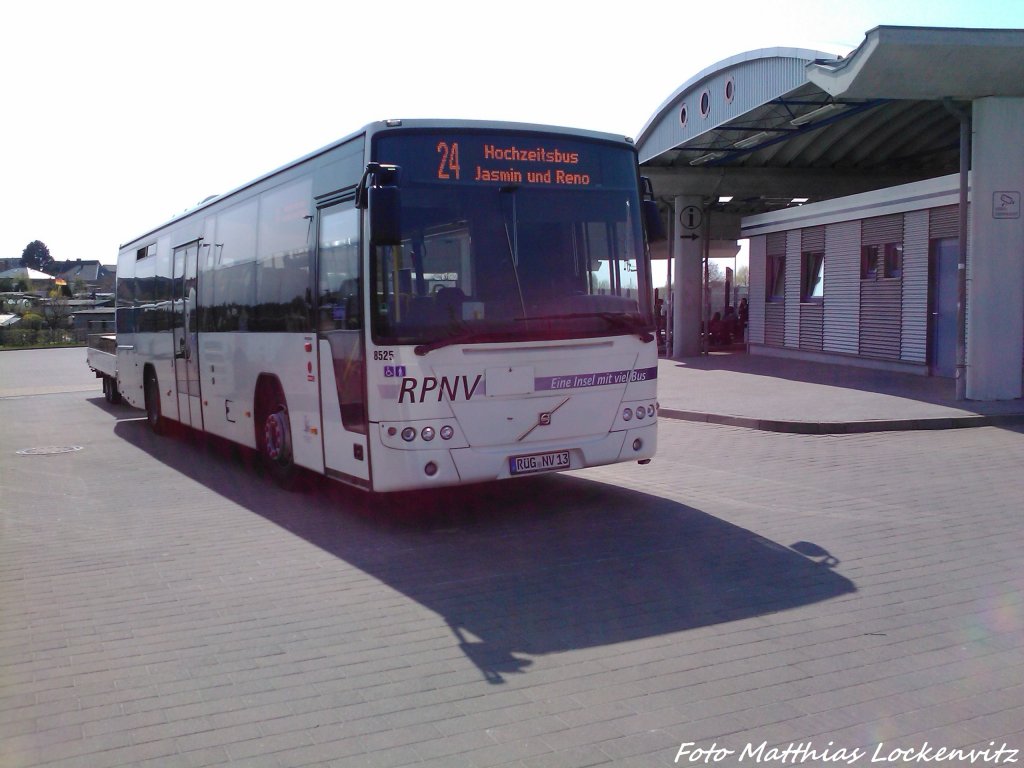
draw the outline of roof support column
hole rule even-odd
[[[967,356],[966,397],[975,400],[1017,399],[1023,395],[1022,369],[1024,365],[1024,221],[1021,203],[1024,186],[1024,146],[1020,138],[1020,126],[1024,124],[1024,98],[989,98],[975,99],[972,110],[973,126],[970,221],[971,244],[967,304]]]
[[[954,106],[951,99],[946,98],[944,102],[944,107],[960,121],[959,177],[958,244],[959,250],[957,276],[957,322],[955,385],[955,396],[958,401],[966,399],[966,322],[967,276],[969,189],[970,156],[971,148],[971,119],[968,113]]]
[[[684,358],[697,356],[701,353],[700,336],[703,289],[703,271],[704,239],[706,235],[702,196],[677,196],[674,200],[674,219],[672,249],[671,253],[674,262],[673,299],[672,359],[679,360]]]

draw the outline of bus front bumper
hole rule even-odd
[[[373,490],[379,492],[399,491],[492,481],[555,471],[571,470],[622,462],[650,460],[654,455],[657,445],[657,424],[651,424],[627,430],[610,432],[599,437],[572,442],[556,441],[506,445],[482,448],[472,447],[426,450],[403,450],[387,447],[376,438],[377,430],[370,429],[372,444]]]

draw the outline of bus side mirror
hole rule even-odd
[[[662,241],[667,239],[667,234],[654,197],[653,187],[649,178],[641,176],[640,178],[642,195],[641,206],[648,243]]]
[[[397,186],[370,186],[367,190],[367,200],[370,219],[370,243],[374,246],[389,246],[400,245],[402,241],[402,234],[400,218],[401,203],[399,190]]]
[[[656,201],[652,200],[642,200],[642,206],[644,222],[648,238],[648,242],[657,242],[664,241],[667,237],[662,219]]]
[[[396,165],[369,162],[356,189],[355,205],[357,209],[369,209],[370,243],[374,246],[392,246],[401,244],[400,204],[399,180],[400,168]]]

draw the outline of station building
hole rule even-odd
[[[670,239],[660,258],[670,259],[673,287],[670,325],[675,359],[700,354],[704,317],[703,260],[736,252],[736,239],[749,238],[749,320],[747,336],[749,352],[948,377],[957,397],[984,401],[1024,397],[1024,223],[1020,203],[1024,184],[1024,30],[954,29],[880,26],[869,31],[860,46],[845,58],[814,50],[783,48],[757,50],[721,61],[684,82],[651,116],[637,140],[643,174],[650,178],[669,223]]]

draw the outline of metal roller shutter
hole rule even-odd
[[[927,356],[927,340],[928,312],[929,216],[927,211],[917,211],[905,214],[904,227],[904,243],[902,279],[902,301],[901,360],[925,364]]]
[[[879,276],[871,279],[862,279],[860,283],[860,332],[859,355],[885,359],[900,359],[902,324],[902,277],[887,278]],[[904,214],[868,218],[861,222],[861,246],[874,245],[882,246],[891,243],[903,243]],[[882,273],[881,263],[877,275]]]
[[[859,347],[860,283],[860,221],[852,221],[828,225],[825,249],[825,293],[823,331],[823,350],[830,352],[857,354]]]
[[[801,262],[801,239],[799,230],[786,232],[787,238],[785,288],[785,345],[794,348],[799,347],[800,337]]]
[[[903,241],[903,213],[861,220],[861,245],[880,245]]]
[[[824,309],[821,303],[809,303],[800,305],[800,346],[801,350],[818,351],[823,350],[823,331]]]
[[[959,205],[929,209],[929,239],[959,238]]]

